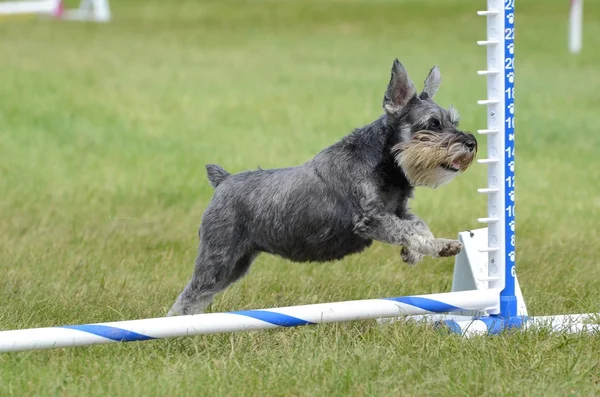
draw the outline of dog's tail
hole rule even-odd
[[[231,175],[220,166],[215,164],[207,164],[206,167],[207,172],[209,181],[213,188],[215,188],[227,178]]]

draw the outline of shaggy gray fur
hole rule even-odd
[[[259,253],[269,253],[298,262],[314,261],[319,262],[333,261],[364,250],[375,240],[402,247],[402,259],[413,265],[425,255],[437,257],[457,255],[462,248],[458,241],[434,237],[426,224],[410,211],[407,204],[414,190],[396,161],[390,149],[416,132],[425,129],[453,135],[472,151],[476,145],[475,137],[457,130],[458,113],[441,108],[432,99],[440,83],[441,77],[437,67],[431,70],[425,84],[425,89],[419,96],[404,67],[395,59],[383,103],[384,114],[372,123],[355,130],[302,165],[287,168],[260,170],[230,174],[218,165],[207,165],[208,179],[216,191],[203,216],[199,232],[200,244],[192,278],[175,302],[168,315],[201,313],[210,303],[215,295],[243,276]]]

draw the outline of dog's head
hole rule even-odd
[[[394,133],[394,145],[390,148],[398,165],[413,186],[424,186],[435,188],[449,182],[460,173],[465,171],[474,161],[477,151],[477,142],[474,135],[458,130],[459,114],[454,108],[444,109],[434,102],[433,98],[441,82],[441,76],[437,66],[431,69],[425,81],[423,92],[418,94],[403,65],[396,59],[392,67],[391,78],[383,102],[383,107],[387,115],[386,122]]]

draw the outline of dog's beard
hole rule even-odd
[[[403,171],[409,182],[414,186],[423,186],[434,188],[447,184],[460,173],[465,171],[474,161],[476,153],[469,150],[464,143],[460,142],[456,134],[452,133],[437,133],[429,131],[419,131],[409,140],[395,145],[392,149],[397,164]]]

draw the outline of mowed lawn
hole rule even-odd
[[[438,64],[444,80],[436,98],[442,106],[456,105],[462,116],[462,128],[472,131],[485,127],[485,109],[475,103],[485,97],[485,79],[474,72],[485,67],[485,50],[475,44],[485,38],[485,20],[475,14],[485,1],[309,1],[186,2],[113,0],[114,22],[102,25],[23,18],[0,19],[0,330],[123,320],[163,316],[191,275],[197,247],[197,228],[212,193],[203,166],[216,162],[231,171],[299,165],[352,130],[378,117],[393,58],[402,60],[419,89],[431,66]],[[335,396],[600,395],[600,337],[521,333],[465,340],[414,324],[379,326],[373,321],[0,355],[0,396],[222,396]],[[586,1],[584,51],[576,57],[566,52],[568,1],[529,0],[516,3],[517,271],[531,315],[600,311],[600,91],[600,3]],[[450,291],[454,259],[427,259],[412,269],[401,262],[399,248],[378,243],[365,252],[330,264],[296,264],[268,255],[260,256],[245,279],[218,296],[210,311],[224,311]],[[459,231],[481,227],[475,219],[486,215],[486,198],[475,191],[485,185],[486,167],[477,164],[451,184],[436,190],[418,189],[412,207],[440,237],[455,237]]]

